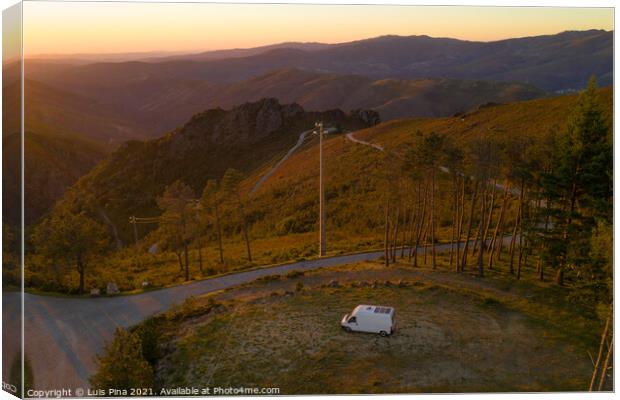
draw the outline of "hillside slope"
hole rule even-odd
[[[63,198],[62,203],[87,210],[104,223],[102,211],[109,217],[125,242],[132,236],[128,215],[155,216],[162,214],[153,201],[167,185],[178,178],[190,185],[198,195],[208,178],[218,178],[227,166],[241,169],[249,176],[242,184],[252,249],[253,264],[248,262],[234,204],[221,203],[224,255],[224,262],[220,264],[215,231],[212,222],[205,223],[205,236],[190,243],[190,279],[261,265],[299,260],[316,256],[318,247],[318,138],[311,136],[307,142],[268,176],[258,190],[249,194],[257,181],[267,174],[297,138],[297,134],[321,116],[327,122],[335,122],[342,113],[325,114],[301,113],[292,119],[284,118],[273,133],[252,128],[239,135],[236,123],[243,114],[258,122],[260,104],[272,104],[277,114],[298,109],[265,100],[228,111],[214,110],[198,115],[184,127],[159,140],[129,143],[117,151],[76,184]],[[370,146],[351,141],[345,134],[329,134],[324,143],[324,158],[327,223],[327,255],[380,249],[383,245],[385,209],[385,166],[393,170],[398,167],[396,155],[413,148],[427,133],[436,132],[446,135],[447,140],[464,149],[471,147],[475,140],[493,138],[501,144],[509,144],[518,137],[527,136],[534,140],[534,149],[543,151],[549,147],[548,136],[553,130],[560,131],[565,128],[577,101],[577,95],[568,95],[502,105],[490,105],[466,114],[445,118],[422,118],[391,121],[353,132],[357,139],[381,145],[387,153]],[[100,263],[88,279],[104,284],[111,279],[124,283],[124,290],[139,289],[139,282],[146,281],[161,286],[184,281],[172,253],[148,254],[146,250],[157,240],[141,225],[139,233],[141,240],[137,248],[113,254]],[[452,195],[450,176],[440,171],[437,175],[437,239],[445,241],[450,237]],[[608,119],[612,116],[612,91],[608,88],[600,91],[600,100]],[[517,200],[513,195],[507,224],[513,217]],[[354,130],[356,122],[350,118],[343,118],[343,124]],[[133,255],[140,257],[142,268],[134,270]],[[198,247],[202,249],[203,269],[198,270]],[[75,287],[76,274],[68,285]],[[302,126],[293,124],[304,120]]]
[[[130,229],[126,222],[129,215],[155,215],[159,213],[155,200],[164,190],[166,186],[177,180],[185,182],[199,195],[208,179],[221,177],[229,167],[248,173],[276,159],[295,143],[300,133],[313,127],[316,120],[322,120],[327,124],[357,129],[368,125],[356,114],[346,114],[338,110],[320,113],[304,111],[298,104],[281,105],[276,99],[264,99],[257,102],[244,104],[231,110],[213,109],[196,115],[183,126],[158,139],[141,142],[137,141],[127,142],[96,167],[92,172],[82,178],[63,198],[63,202],[88,210],[98,218],[103,211],[118,227],[122,239],[128,239]]]
[[[375,80],[357,75],[345,75],[316,73],[295,69],[282,69],[242,82],[218,86],[205,94],[197,92],[195,98],[202,94],[202,101],[208,101],[210,106],[219,105],[223,107],[231,106],[244,101],[253,101],[265,97],[274,97],[285,103],[296,102],[308,110],[320,111],[338,108],[343,110],[362,109],[372,109],[380,113],[383,120],[398,118],[427,116],[432,117],[448,116],[457,112],[470,110],[482,104],[490,102],[510,102],[544,96],[544,92],[531,86],[515,83],[445,79],[396,80],[392,79]],[[191,104],[195,101],[186,101]]]
[[[495,139],[501,143],[508,143],[517,136],[530,137],[543,149],[547,137],[554,130],[560,131],[565,128],[570,114],[577,101],[577,95],[566,95],[550,98],[484,107],[465,115],[445,118],[424,118],[389,121],[355,133],[355,137],[383,146],[389,154],[402,154],[406,149],[416,145],[422,134],[433,132],[446,135],[450,141],[463,148],[478,138]],[[343,134],[328,138],[324,144],[326,197],[327,201],[328,251],[356,248],[364,249],[370,246],[380,246],[383,235],[383,206],[380,175],[385,154],[372,147],[351,142]],[[250,207],[253,212],[261,211],[262,218],[254,226],[254,236],[263,237],[295,233],[304,234],[318,231],[318,172],[316,167],[318,158],[318,147],[315,139],[314,145],[309,145],[290,158],[266,180],[259,190],[253,195]],[[444,188],[438,191],[437,205],[441,208],[439,226],[446,226],[451,221],[441,219],[450,215],[451,196],[447,174],[441,174],[440,178],[445,179]],[[600,89],[600,99],[609,120],[612,114],[613,94],[610,88]],[[316,235],[303,236],[300,247],[316,245]],[[246,187],[250,188],[262,171],[260,171],[247,180]]]
[[[24,171],[25,211],[25,225],[35,222],[43,215],[48,212],[57,200],[62,197],[67,188],[74,184],[83,175],[92,169],[109,151],[106,147],[94,142],[75,137],[47,135],[27,131],[24,140],[26,162]],[[10,224],[17,225],[20,220],[19,196],[14,195],[20,191],[20,176],[13,174],[3,174],[3,200],[6,205],[4,216]],[[20,136],[17,132],[3,137],[3,163],[5,167],[11,165],[18,165],[18,160],[20,144]]]
[[[212,83],[207,81],[175,80],[152,77],[139,77],[123,79],[117,82],[102,80],[89,83],[73,77],[67,88],[82,94],[94,95],[102,104],[116,104],[115,108],[122,110],[122,118],[131,121],[153,137],[175,128],[202,110],[219,107],[230,108],[247,102],[273,97],[284,103],[297,103],[309,111],[323,111],[334,109],[351,110],[360,108],[377,110],[384,119],[425,116],[436,117],[452,115],[457,112],[466,111],[488,102],[509,102],[540,97],[546,93],[530,85],[515,83],[434,78],[413,80],[388,79],[376,80],[359,75],[347,75],[319,73],[290,68],[286,68],[238,82],[222,83]],[[59,107],[57,115],[65,115],[70,112]],[[108,126],[101,124],[97,128],[112,131]],[[93,120],[99,115],[86,112]],[[129,130],[126,135],[131,138]]]
[[[121,116],[124,112],[117,107],[100,103],[88,97],[76,94],[32,80],[25,80],[24,85],[24,92],[25,127],[27,131],[66,136],[70,135],[98,141],[107,144],[117,144],[129,139],[144,138],[146,131],[142,129],[127,116]],[[14,82],[3,88],[3,112],[8,114],[19,113],[20,105],[18,101],[21,90],[21,82]],[[3,122],[3,131],[4,135],[18,132],[21,127],[12,125],[9,118]]]

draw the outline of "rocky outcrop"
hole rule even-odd
[[[373,126],[378,124],[382,121],[379,114],[377,111],[371,110],[358,109],[350,111],[350,114],[355,117],[360,119],[363,123],[369,126]]]

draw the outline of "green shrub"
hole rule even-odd
[[[163,322],[161,318],[151,317],[132,329],[132,332],[138,335],[141,343],[141,350],[143,358],[152,366],[154,367],[161,355],[159,344],[162,333],[161,325]]]
[[[142,343],[139,333],[129,331],[122,328],[117,328],[113,338],[105,347],[103,353],[96,358],[97,367],[97,371],[94,375],[90,377],[89,382],[94,389],[119,389],[129,390],[133,388],[153,388],[154,380],[153,368],[143,356]]]

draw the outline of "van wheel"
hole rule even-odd
[[[388,335],[389,334],[385,331],[380,331],[380,335],[383,337],[387,337]]]
[[[352,331],[350,327],[346,327],[344,328],[345,332],[349,333],[353,332]]]

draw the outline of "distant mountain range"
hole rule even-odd
[[[27,72],[32,79],[78,88],[96,87],[105,82],[113,85],[141,80],[197,80],[215,83],[240,81],[283,68],[296,68],[317,72],[363,75],[375,79],[391,78],[404,79],[431,78],[450,78],[518,82],[531,84],[547,91],[580,90],[591,75],[596,74],[602,86],[611,84],[613,63],[613,32],[597,30],[563,32],[558,34],[520,38],[489,42],[478,42],[423,36],[387,36],[333,45],[315,44],[285,44],[242,50],[232,50],[170,57],[154,62],[97,63],[86,65],[48,68],[45,62],[31,61]]]
[[[411,117],[441,117],[471,110],[487,103],[505,103],[542,97],[551,92],[575,91],[583,87],[591,75],[597,75],[601,87],[613,82],[613,32],[590,30],[489,42],[476,42],[424,36],[389,36],[338,44],[308,43],[284,43],[247,49],[237,49],[155,57],[151,54],[97,56],[26,60],[25,100],[27,137],[26,158],[39,161],[30,163],[32,176],[29,180],[32,191],[45,178],[55,190],[41,188],[41,192],[31,198],[41,200],[42,207],[28,213],[34,219],[50,207],[64,190],[98,162],[111,149],[128,140],[159,137],[181,126],[195,114],[207,109],[233,109],[240,104],[265,98],[276,98],[282,103],[296,103],[308,111],[372,109],[380,113],[382,120]],[[3,108],[6,115],[19,113],[19,64],[3,64]],[[3,138],[6,148],[15,150],[16,139],[6,139],[20,129],[9,120],[3,121]],[[283,137],[291,138],[313,121],[304,119],[298,124],[290,124]],[[140,61],[117,61],[134,56]],[[218,163],[206,163],[219,172]],[[116,60],[112,62],[92,62],[99,59]]]
[[[490,102],[507,102],[539,97],[546,92],[576,90],[582,88],[591,75],[597,75],[601,87],[611,84],[613,76],[613,32],[590,30],[489,42],[476,42],[424,36],[387,36],[339,44],[305,43],[285,43],[248,49],[234,49],[125,62],[63,63],[59,60],[28,60],[26,71],[28,79],[86,99],[85,103],[94,103],[125,131],[125,138],[158,136],[176,127],[196,112],[213,107],[229,107],[264,97],[276,97],[285,102],[297,102],[307,109],[320,111],[336,107],[344,109],[360,107],[377,109],[384,119],[418,116],[445,116]],[[106,139],[116,140],[119,132],[107,129]],[[4,73],[11,76],[11,67]]]
[[[221,50],[208,51],[197,53],[178,55],[162,56],[139,59],[139,61],[152,62],[162,62],[180,60],[203,61],[207,61],[220,59],[244,57],[256,55],[272,50],[284,48],[311,51],[326,49],[335,45],[315,42],[285,42],[277,44],[262,46],[251,48],[241,48]]]

